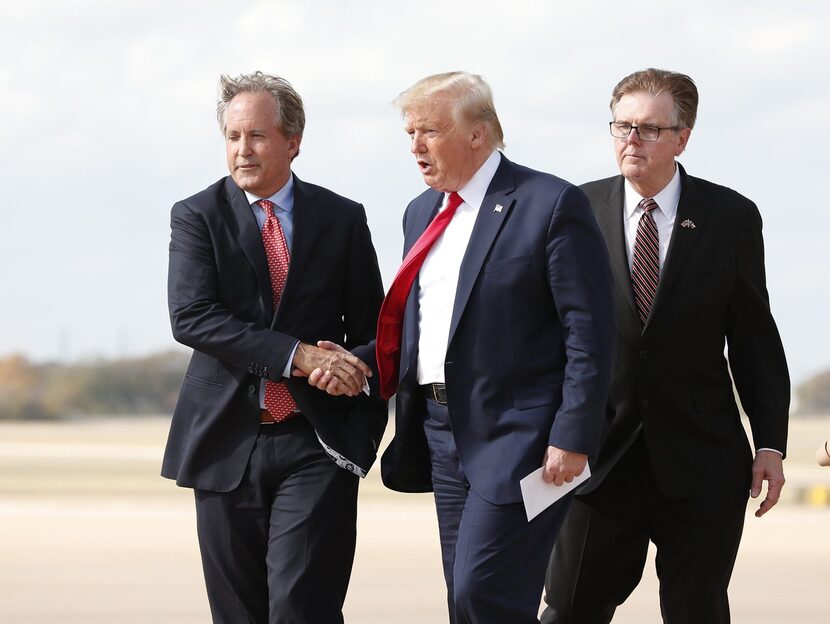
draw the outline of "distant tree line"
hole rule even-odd
[[[0,420],[19,419],[57,419],[70,416],[97,415],[172,414],[189,355],[180,351],[168,351],[143,357],[69,364],[46,363],[36,364],[21,355],[13,355],[0,359]]]
[[[57,419],[70,416],[165,414],[172,413],[188,361],[188,353],[172,350],[142,357],[69,364],[46,363],[36,364],[19,354],[0,358],[0,420],[21,419]],[[799,385],[795,390],[798,414],[830,414],[830,369],[815,376]]]
[[[799,385],[796,389],[796,396],[798,413],[805,414],[830,414],[830,369],[816,375]]]

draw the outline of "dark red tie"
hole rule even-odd
[[[263,199],[257,202],[265,214],[266,220],[261,232],[263,242],[268,262],[271,285],[274,314],[276,314],[285,285],[289,266],[290,256],[286,240],[279,221],[274,214],[272,201]],[[277,382],[268,380],[266,384],[264,404],[268,414],[262,414],[262,422],[280,422],[292,416],[295,412],[296,405],[284,382]]]
[[[396,391],[398,382],[402,333],[405,305],[413,283],[431,247],[444,231],[452,219],[456,210],[463,200],[456,192],[452,192],[449,197],[446,208],[436,216],[412,247],[400,267],[382,304],[378,322],[376,344],[376,354],[379,377],[380,394],[384,400],[389,399]]]
[[[634,246],[631,274],[635,299],[641,324],[645,325],[652,305],[659,281],[659,239],[657,227],[651,212],[659,206],[652,198],[642,199],[639,205],[644,211],[639,221]]]

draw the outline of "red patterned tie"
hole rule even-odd
[[[387,401],[396,391],[398,382],[403,321],[406,302],[413,283],[428,253],[436,239],[442,234],[453,217],[454,213],[463,200],[456,192],[452,192],[449,197],[446,208],[436,216],[410,250],[399,269],[383,302],[379,315],[376,344],[376,354],[379,377],[380,395]]]
[[[263,242],[268,262],[272,291],[274,315],[276,314],[287,278],[290,256],[285,237],[279,221],[274,214],[274,204],[270,200],[262,199],[257,202],[265,214],[266,220],[261,232]],[[268,380],[266,384],[264,403],[269,415],[263,414],[262,422],[281,422],[295,414],[296,405],[283,381],[277,382]]]
[[[650,311],[659,280],[659,240],[658,231],[652,213],[658,206],[653,198],[642,199],[639,205],[644,211],[639,221],[634,246],[631,274],[635,299],[641,324],[645,325]]]

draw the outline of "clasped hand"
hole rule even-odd
[[[372,372],[368,365],[339,345],[329,341],[318,341],[316,346],[300,343],[295,353],[292,363],[294,367],[292,374],[298,377],[308,377],[309,384],[334,396],[344,395],[351,396],[356,396],[362,391],[366,382],[366,377],[372,377]]]

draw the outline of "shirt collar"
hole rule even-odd
[[[281,209],[290,214],[293,212],[293,199],[294,201],[293,188],[294,184],[293,179],[292,173],[284,186],[271,196],[266,198],[261,198],[246,191],[244,191],[250,205],[252,205],[261,199],[268,199]]]
[[[483,202],[489,186],[497,170],[501,160],[501,156],[499,150],[494,150],[473,176],[457,193],[465,203],[476,210],[478,210]]]
[[[652,197],[658,205],[658,209],[670,220],[675,217],[680,196],[681,188],[679,169],[676,164],[674,175],[668,184],[659,192]],[[629,219],[633,217],[639,204],[644,198],[638,193],[633,188],[629,182],[625,179],[625,191],[624,195],[625,211],[625,217]]]

